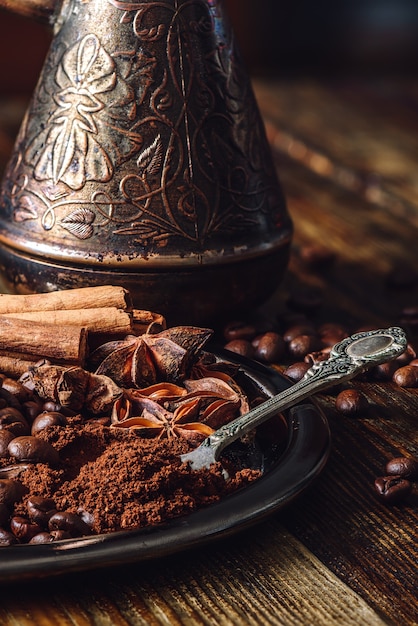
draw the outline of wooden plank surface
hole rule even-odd
[[[316,321],[343,321],[350,327],[399,325],[404,307],[418,305],[418,283],[404,289],[389,287],[388,277],[396,266],[417,269],[418,202],[416,170],[418,162],[418,135],[410,130],[416,130],[417,117],[406,125],[404,113],[406,95],[400,91],[398,112],[393,99],[398,87],[391,92],[390,107],[372,107],[361,85],[359,90],[302,84],[279,85],[266,82],[255,86],[295,227],[294,249],[288,273],[279,295],[271,305],[271,310],[282,311],[294,285],[308,285],[320,290],[325,299]],[[309,493],[283,514],[285,526],[324,563],[392,624],[418,624],[418,604],[416,592],[418,584],[418,500],[416,491],[407,505],[391,508],[377,502],[372,483],[391,457],[418,453],[418,395],[416,389],[401,389],[392,383],[356,383],[352,385],[366,392],[371,406],[361,420],[343,417],[334,410],[334,396],[322,396],[320,402],[329,420],[333,439],[333,451],[326,470]],[[306,270],[296,251],[305,245],[320,242],[336,253],[336,262],[323,273]],[[367,193],[366,175],[378,177],[383,202]],[[417,346],[416,328],[408,328],[409,338]],[[317,156],[323,157],[322,170],[318,166]],[[334,174],[342,171],[347,175],[341,179]],[[409,99],[417,92],[408,88]]]
[[[354,419],[336,413],[333,393],[323,394],[318,402],[329,419],[333,442],[331,457],[323,474],[298,501],[254,528],[204,548],[154,562],[1,588],[0,623],[6,625],[100,625],[185,624],[189,625],[228,624],[329,625],[379,624],[410,626],[418,624],[417,582],[418,562],[418,499],[416,491],[405,505],[388,508],[377,501],[373,488],[374,478],[381,473],[389,457],[418,452],[418,389],[401,389],[390,383],[352,382],[366,393],[370,403],[366,414]],[[418,87],[412,83],[352,84],[327,85],[306,81],[282,81],[256,80],[255,88],[295,227],[292,258],[281,288],[262,311],[274,319],[287,312],[288,297],[296,287],[307,286],[320,290],[325,302],[313,315],[314,321],[342,321],[351,329],[369,325],[385,326],[399,323],[404,306],[418,306],[417,283],[403,290],[388,287],[388,276],[395,266],[417,269],[418,176]],[[4,166],[21,110],[4,103],[0,108],[0,148],[0,168]],[[299,253],[304,244],[321,242],[336,254],[335,262],[324,271],[313,271],[302,262]],[[418,348],[416,328],[407,329]]]
[[[382,626],[385,622],[361,598],[334,575],[276,520],[272,519],[258,526],[256,530],[246,531],[240,537],[222,541],[215,547],[203,549],[143,566],[134,566],[118,569],[112,573],[81,574],[75,577],[44,583],[33,583],[20,589],[24,592],[18,599],[15,589],[4,595],[0,607],[0,623],[4,626],[13,626],[17,623],[23,626],[31,626],[34,622],[43,626],[84,626],[91,623],[109,626],[172,624],[195,624],[201,626],[215,624],[220,626],[269,624],[274,625],[300,625],[308,624],[358,626],[360,617],[363,626]]]
[[[418,185],[415,168],[418,150],[418,118],[414,109],[418,98],[415,85],[400,83],[394,84],[377,81],[363,84],[346,82],[329,85],[301,81],[288,82],[283,90],[279,81],[255,82],[256,92],[267,123],[272,123],[278,133],[274,140],[278,149],[287,150],[295,161],[299,161],[318,174],[354,192],[382,208],[392,200],[392,211],[402,210],[418,225]]]

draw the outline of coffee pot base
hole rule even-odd
[[[118,271],[114,268],[100,269],[77,266],[62,265],[40,258],[30,257],[5,246],[0,247],[0,272],[2,276],[2,290],[9,293],[24,294],[54,291],[82,287],[90,287],[108,284],[122,286],[130,291],[135,308],[157,312],[165,316],[169,325],[186,324],[204,326],[214,326],[237,317],[245,317],[247,311],[264,303],[274,292],[280,283],[288,263],[290,243],[286,241],[272,252],[255,258],[217,265],[184,268],[180,266],[153,271]]]

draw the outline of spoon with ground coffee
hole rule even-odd
[[[328,360],[314,364],[306,373],[302,379],[284,391],[270,398],[247,413],[221,427],[208,437],[195,449],[181,456],[182,462],[189,463],[193,470],[208,468],[219,459],[221,452],[233,442],[271,417],[313,395],[340,382],[344,382],[373,367],[391,360],[403,353],[407,347],[407,340],[404,331],[398,327],[356,333],[333,346]]]

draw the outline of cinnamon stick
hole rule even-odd
[[[32,321],[2,316],[0,320],[0,353],[27,355],[30,361],[32,355],[37,359],[46,358],[51,360],[84,365],[88,348],[87,339],[88,333],[84,327],[74,326],[58,326]]]
[[[120,286],[103,285],[105,286],[89,287],[42,293],[18,295],[14,294],[0,294],[0,314],[18,313],[21,312],[66,310],[100,308],[107,307],[113,307],[124,310],[132,310],[132,303],[129,291]]]
[[[155,333],[166,329],[166,321],[163,315],[146,310],[133,309],[132,314],[132,321],[134,334],[139,335],[149,332]]]
[[[113,307],[47,311],[26,311],[5,315],[0,314],[0,323],[3,318],[25,320],[57,326],[59,329],[72,326],[85,327],[91,335],[98,333],[111,335],[118,334],[127,334],[132,332],[132,316],[129,312]]]
[[[33,357],[33,359],[29,359],[30,355],[25,354],[5,355],[0,352],[0,372],[6,376],[11,378],[18,379],[32,366],[38,361],[40,360],[39,357]]]

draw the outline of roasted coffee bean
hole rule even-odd
[[[33,392],[35,391],[35,384],[33,379],[31,375],[27,370],[24,374],[22,374],[18,381],[22,383],[22,384],[28,391]],[[34,363],[33,367],[37,367],[39,362],[35,363]],[[45,365],[48,361],[44,361]]]
[[[23,403],[22,408],[26,417],[29,422],[33,422],[33,420],[43,411],[41,403],[35,400],[28,400],[27,402]]]
[[[90,512],[80,509],[76,512],[86,524],[91,528],[93,527],[94,523],[94,517]]]
[[[282,373],[293,381],[297,382],[302,379],[310,367],[309,363],[303,362],[297,362],[292,364],[286,368]]]
[[[18,481],[10,479],[0,479],[0,504],[4,504],[7,506],[12,506],[16,502],[20,500],[25,490],[22,484]]]
[[[227,342],[244,339],[251,340],[255,336],[257,332],[255,326],[244,321],[238,320],[229,323],[224,329],[224,337]]]
[[[331,347],[345,338],[349,336],[348,332],[345,328],[338,324],[331,323],[327,323],[320,326],[317,332],[323,346],[326,347]]]
[[[418,458],[412,457],[397,457],[390,460],[386,465],[386,473],[389,475],[398,475],[409,480],[414,481],[418,480]]]
[[[322,350],[309,353],[304,357],[304,361],[310,365],[316,364],[325,361],[329,359],[331,348],[325,348]]]
[[[54,500],[50,498],[46,498],[39,496],[31,496],[27,502],[27,509],[30,520],[39,524],[43,526],[47,526],[49,520],[57,511],[56,506]]]
[[[9,443],[15,438],[14,434],[8,430],[0,430],[0,458],[6,458],[9,456],[8,447]]]
[[[392,379],[398,386],[403,387],[410,388],[414,388],[418,387],[418,368],[415,366],[408,365],[398,368],[393,375]]]
[[[365,412],[368,407],[368,401],[366,396],[360,391],[356,389],[345,389],[338,394],[335,400],[335,406],[338,411],[346,415],[355,416]]]
[[[46,531],[42,531],[35,535],[30,539],[29,544],[45,544],[53,542],[54,540],[51,534],[52,533],[50,533]]]
[[[52,426],[64,426],[67,422],[66,418],[62,413],[53,411],[43,411],[35,418],[32,424],[31,431],[32,436],[35,436],[41,431],[47,427]]]
[[[18,540],[13,534],[8,531],[4,529],[0,528],[0,546],[6,547],[9,546],[13,545],[18,544]]]
[[[400,503],[405,500],[412,490],[412,483],[408,480],[400,476],[384,476],[376,478],[374,485],[375,485],[375,489],[380,499],[386,503],[391,505]]]
[[[0,410],[0,429],[8,430],[12,432],[17,436],[28,434],[30,431],[29,425],[27,421],[23,415],[21,411],[13,407],[9,406]]]
[[[224,347],[228,350],[235,353],[248,358],[254,358],[255,350],[250,341],[245,339],[236,339],[228,342]]]
[[[418,358],[414,358],[413,360],[409,362],[409,365],[412,366],[418,366]]]
[[[49,411],[62,413],[65,417],[69,417],[77,415],[77,412],[73,410],[68,407],[64,407],[60,404],[51,400],[50,400],[43,403],[42,408],[40,412]]]
[[[53,412],[61,412],[62,408],[62,404],[52,401],[53,400],[48,400],[43,403],[41,412],[47,411],[46,412],[52,411]]]
[[[53,540],[53,541],[57,541],[62,540],[69,539],[73,536],[68,531],[62,530],[52,530],[50,534]]]
[[[392,380],[394,373],[398,370],[400,366],[395,359],[390,361],[383,363],[371,369],[369,373],[369,377],[375,380],[386,381]]]
[[[46,441],[33,436],[24,436],[15,438],[9,445],[8,448],[9,454],[19,462],[38,463],[44,463],[54,465],[58,463],[59,457],[57,450],[52,445]]]
[[[288,351],[292,358],[296,360],[300,360],[304,358],[308,353],[314,352],[319,350],[321,346],[317,337],[313,335],[307,335],[303,334],[305,335],[300,335],[291,340],[288,344]]]
[[[9,392],[21,403],[27,401],[32,395],[30,391],[26,388],[18,381],[7,377],[3,379],[2,388],[7,390]]]
[[[1,475],[5,478],[12,480],[19,480],[20,475],[27,469],[31,466],[26,463],[15,463],[3,467],[1,471]]]
[[[36,523],[31,522],[30,520],[24,517],[20,516],[13,516],[10,521],[10,529],[14,536],[18,538],[20,542],[24,543],[29,542],[32,537],[42,532],[42,528]]]
[[[79,515],[66,511],[56,512],[49,520],[48,525],[49,531],[60,530],[67,531],[73,537],[83,536],[91,534],[91,528],[83,520]]]
[[[257,334],[251,341],[252,346],[256,349],[258,346],[259,342],[263,335],[261,334]]]
[[[57,531],[48,532],[44,531],[34,536],[29,542],[31,544],[44,544],[66,539],[71,539],[71,534],[65,531],[59,530]]]
[[[409,364],[412,360],[416,358],[417,355],[415,350],[412,345],[408,343],[406,350],[400,355],[395,359],[400,365],[405,365]]]
[[[301,335],[316,335],[316,331],[313,324],[309,322],[305,322],[303,323],[295,324],[289,327],[284,331],[283,336],[284,342],[288,343],[295,338]]]
[[[11,392],[4,388],[0,388],[0,398],[1,398],[6,401],[8,407],[12,407],[18,410],[22,409],[21,408],[21,403]]]
[[[255,350],[255,358],[268,363],[277,363],[282,359],[285,353],[286,345],[282,336],[275,332],[270,331],[259,336]]]
[[[0,527],[5,527],[8,522],[10,518],[10,511],[6,504],[2,503],[0,505]]]

